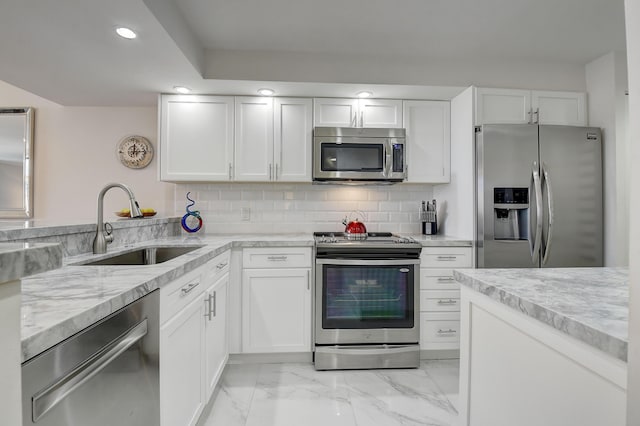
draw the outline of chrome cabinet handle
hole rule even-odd
[[[208,306],[206,310],[208,310],[207,311],[204,316],[208,318],[209,321],[213,320],[212,319],[212,304],[211,295],[208,295],[206,299],[205,298],[205,302]]]
[[[310,273],[308,269],[306,273],[307,277],[307,289],[310,290]]]
[[[453,299],[449,299],[445,300],[443,299],[439,299],[437,303],[439,305],[454,305],[458,303],[457,300]]]
[[[198,282],[193,282],[182,288],[181,287],[181,291],[182,295],[185,295],[189,293],[200,284],[199,280]]]
[[[288,257],[289,256],[269,256],[268,255],[267,260],[272,261],[286,261]]]
[[[278,163],[276,163],[275,166],[274,180],[278,180]]]
[[[532,119],[533,124],[539,124],[539,108],[536,108],[535,112],[533,113],[535,116],[535,120]]]
[[[527,114],[529,117],[527,124],[534,124],[533,121],[532,116],[533,112],[532,108],[530,108]]]
[[[452,277],[438,277],[437,280],[439,282],[453,282],[456,280]]]
[[[232,180],[232,165],[233,164],[229,163],[228,168],[229,180]]]
[[[532,178],[536,199],[536,226],[534,240],[529,239],[530,250],[532,258],[532,263],[537,264],[540,249],[542,230],[542,217],[543,213],[542,202],[542,196],[541,181],[538,168],[538,164],[535,160],[532,164]]]
[[[544,252],[542,261],[542,265],[546,264],[550,255],[553,235],[554,215],[554,206],[553,197],[548,168],[544,162],[542,164],[542,174],[544,181],[547,193],[548,209],[548,219],[547,240],[546,244],[544,248]]]
[[[457,259],[457,256],[437,256],[437,260],[442,261],[452,261]]]
[[[222,269],[228,265],[228,262],[222,262],[224,263],[220,263],[216,265],[216,269],[220,270],[221,269]]]
[[[131,328],[122,335],[115,339],[95,353],[68,374],[34,396],[32,400],[32,409],[33,421],[36,422],[44,415],[62,401],[70,394],[96,375],[106,367],[119,356],[140,340],[147,334],[148,328],[147,319],[145,319]]]
[[[272,164],[270,162],[269,164],[269,180],[273,180],[272,168]]]
[[[213,304],[212,302],[213,310],[212,308],[213,313],[213,317],[216,317],[217,315],[217,293],[215,290],[213,293]]]
[[[437,333],[440,335],[450,334],[454,334],[457,333],[457,330],[451,329],[450,328],[445,330],[439,329],[438,329]]]

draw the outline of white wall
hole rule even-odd
[[[630,220],[630,250],[629,254],[630,280],[629,286],[630,292],[630,304],[628,369],[629,373],[627,407],[627,426],[640,426],[640,371],[640,222],[636,220]],[[629,121],[629,131],[631,143],[630,152],[634,159],[640,158],[640,97],[640,0],[625,0],[625,12],[626,22],[629,86],[629,117],[636,117]],[[640,212],[640,167],[635,167],[631,169],[630,192],[630,212]]]
[[[56,220],[95,219],[97,210],[97,196],[103,185],[114,181],[129,185],[133,190],[141,206],[154,208],[162,214],[173,213],[173,184],[157,182],[157,156],[146,169],[136,170],[128,169],[120,163],[116,156],[116,145],[123,137],[133,134],[144,136],[156,147],[157,137],[157,109],[153,107],[130,108],[118,107],[63,107],[4,82],[0,81],[0,106],[6,107],[19,106],[35,106],[34,167],[34,217],[39,219]],[[109,220],[116,218],[110,213],[128,206],[128,199],[123,191],[112,189],[105,197],[105,218]]]
[[[344,228],[340,221],[353,210],[362,210],[366,216],[365,224],[368,232],[398,232],[418,234],[422,231],[418,213],[422,200],[432,200],[432,186],[424,184],[400,184],[388,186],[354,186],[299,184],[262,184],[235,183],[231,184],[176,184],[175,209],[177,214],[184,215],[186,203],[185,194],[190,191],[196,205],[191,209],[200,211],[204,222],[205,233],[239,233],[303,232],[324,231],[342,232]],[[241,219],[242,209],[250,209],[250,218],[246,222]]]
[[[277,52],[226,51],[206,51],[205,78],[228,80],[289,81],[295,82],[397,84],[449,86],[465,86],[518,88],[585,91],[585,68],[582,64],[548,63],[532,60],[499,60],[495,58],[484,60],[453,60],[445,58],[431,59],[416,56],[413,61],[399,61],[388,53],[382,52],[374,58],[368,56]]]
[[[627,183],[629,179],[626,130],[627,122],[627,99],[625,92],[628,87],[625,52],[612,52],[586,65],[586,79],[589,104],[589,124],[603,129],[603,190],[605,209],[604,214],[605,266],[628,266],[628,196]]]
[[[451,101],[451,179],[449,184],[434,186],[434,196],[440,203],[439,210],[446,210],[440,213],[440,224],[442,231],[448,235],[474,240],[474,142],[475,138],[474,131],[473,95],[474,90],[471,86]]]

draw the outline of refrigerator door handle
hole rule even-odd
[[[546,264],[550,255],[553,238],[554,210],[553,196],[550,181],[548,168],[544,162],[542,164],[542,175],[544,179],[545,186],[547,194],[548,206],[548,222],[547,237],[547,241],[542,260],[542,265]]]
[[[535,264],[537,262],[540,250],[542,233],[542,218],[543,214],[541,181],[538,166],[538,164],[535,160],[532,165],[532,180],[536,198],[536,225],[535,236],[533,241],[529,235],[529,242],[532,260]]]

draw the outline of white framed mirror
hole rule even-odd
[[[34,109],[29,107],[21,108],[0,108],[0,218],[29,218],[33,216],[33,145],[34,123]]]

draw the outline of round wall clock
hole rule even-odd
[[[116,151],[118,157],[122,164],[133,169],[138,169],[146,167],[152,160],[154,152],[153,147],[149,140],[141,136],[134,135],[125,137],[118,143]]]

